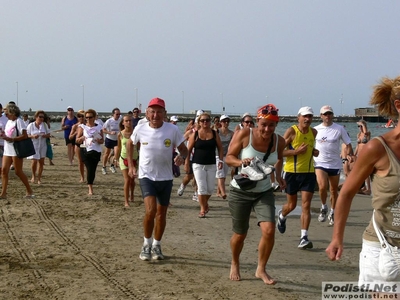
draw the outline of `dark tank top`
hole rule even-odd
[[[213,129],[212,132],[213,134],[213,138],[209,140],[203,140],[198,137],[198,133],[196,130],[195,134],[194,153],[192,159],[192,163],[195,163],[205,165],[211,165],[216,163],[216,133]]]

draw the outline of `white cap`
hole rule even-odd
[[[245,112],[242,117],[243,120],[246,116],[252,117],[251,113],[247,112]]]
[[[172,116],[170,119],[170,121],[177,122],[179,121],[177,116]]]
[[[205,112],[202,110],[198,110],[196,114],[196,116],[199,116]]]
[[[227,115],[223,114],[222,116],[221,114],[220,121],[221,121],[225,119],[229,119],[231,118]]]
[[[72,109],[73,111],[73,107],[72,106],[68,106],[67,109],[68,111],[68,109]]]
[[[327,112],[332,112],[333,114],[333,110],[331,106],[327,105],[323,106],[320,110],[320,114],[323,114]]]
[[[298,112],[298,115],[303,115],[301,116],[308,115],[314,115],[314,113],[311,107],[307,106],[303,107],[301,107]]]

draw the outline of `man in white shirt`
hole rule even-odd
[[[153,98],[150,102],[146,111],[147,122],[136,126],[131,137],[131,142],[127,142],[127,157],[131,157],[133,150],[133,145],[137,144],[140,145],[139,165],[137,170],[133,164],[132,160],[128,160],[129,168],[129,175],[132,177],[138,177],[146,210],[143,223],[144,227],[144,243],[139,258],[146,261],[152,260],[160,260],[164,259],[161,249],[160,242],[166,226],[166,216],[173,184],[173,174],[171,166],[172,148],[178,148],[180,155],[175,157],[174,163],[178,166],[184,163],[188,153],[188,151],[184,143],[184,138],[178,127],[168,122],[164,122],[164,118],[166,113],[164,100],[157,98]]]
[[[2,161],[4,149],[4,140],[2,137],[4,133],[5,127],[8,120],[7,116],[3,113],[3,108],[1,102],[0,105],[0,175],[1,177],[2,165]]]
[[[330,190],[331,211],[328,216],[329,224],[331,227],[334,223],[334,210],[337,198],[338,198],[338,188],[340,176],[340,172],[342,168],[341,147],[342,141],[346,146],[346,151],[349,160],[353,160],[353,151],[350,139],[344,127],[333,122],[333,118],[334,116],[332,106],[326,105],[320,109],[320,116],[322,120],[322,123],[313,128],[317,129],[316,143],[315,148],[319,150],[319,155],[314,157],[315,167],[315,171],[319,188],[319,194],[321,199],[322,205],[320,213],[318,217],[318,222],[325,222],[328,211],[328,207],[326,203],[327,199],[328,186]]]

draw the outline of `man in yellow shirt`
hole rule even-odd
[[[311,219],[310,207],[316,183],[316,177],[314,169],[314,165],[313,156],[318,156],[319,152],[314,148],[315,140],[317,133],[315,129],[310,127],[314,113],[311,107],[301,107],[298,113],[298,124],[292,126],[286,130],[284,137],[286,144],[286,148],[283,153],[283,156],[286,157],[286,163],[284,167],[286,185],[287,202],[278,213],[278,218],[277,227],[280,233],[284,233],[286,229],[286,218],[289,213],[296,208],[297,202],[297,192],[301,191],[302,206],[301,221],[301,239],[298,248],[303,249],[309,249],[313,247],[312,243],[308,238],[308,230]]]

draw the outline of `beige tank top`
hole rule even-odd
[[[375,210],[375,220],[379,228],[384,235],[386,239],[391,245],[400,247],[400,164],[399,160],[381,137],[375,137],[383,144],[390,162],[389,171],[386,176],[380,176],[373,174],[371,179],[372,195],[372,206]],[[363,238],[366,240],[380,242],[375,232],[371,219],[366,229],[363,234]]]

